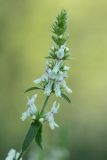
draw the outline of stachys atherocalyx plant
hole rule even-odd
[[[21,152],[19,153],[17,152],[13,149],[10,150],[6,159],[4,160],[22,160],[22,157],[24,153],[29,146],[31,142],[35,139],[35,141],[42,149],[42,129],[44,124],[48,123],[50,128],[53,130],[57,127],[59,127],[59,126],[55,121],[54,117],[58,112],[59,106],[61,105],[57,102],[55,100],[52,104],[50,111],[46,112],[46,109],[47,103],[52,94],[55,94],[56,97],[61,97],[68,101],[69,103],[71,102],[66,93],[72,93],[72,90],[68,87],[66,83],[66,79],[68,76],[67,72],[71,68],[65,64],[65,61],[69,59],[70,53],[69,49],[66,45],[66,40],[67,42],[68,37],[65,33],[67,26],[67,15],[66,10],[62,10],[58,15],[53,25],[52,26],[52,38],[54,42],[54,45],[50,48],[49,53],[49,54],[46,58],[46,66],[44,72],[40,77],[33,81],[35,85],[24,92],[27,92],[41,90],[42,90],[46,97],[42,107],[41,110],[38,110],[38,106],[37,105],[36,100],[38,96],[36,92],[30,99],[28,96],[27,107],[26,111],[22,113],[21,118],[22,122],[29,118],[31,118],[31,124],[22,146]]]

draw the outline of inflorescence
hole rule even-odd
[[[4,160],[22,160],[22,156],[24,152],[29,146],[33,139],[35,139],[36,143],[42,148],[42,137],[41,139],[42,131],[42,127],[44,123],[48,122],[50,127],[52,130],[60,126],[55,122],[54,117],[54,115],[58,113],[58,111],[60,104],[55,101],[53,103],[51,108],[49,112],[45,113],[45,109],[49,98],[51,94],[55,94],[57,98],[58,97],[62,97],[70,103],[71,102],[67,95],[64,93],[72,93],[72,91],[67,85],[65,79],[68,77],[67,72],[70,68],[69,66],[65,65],[65,60],[68,60],[70,55],[70,51],[68,47],[66,45],[67,38],[68,38],[65,33],[67,26],[67,14],[65,10],[62,10],[58,16],[57,16],[55,21],[53,25],[52,26],[52,38],[54,42],[53,46],[50,48],[49,52],[49,56],[46,57],[47,61],[46,62],[45,73],[33,82],[37,85],[24,91],[27,92],[34,90],[42,90],[46,96],[45,102],[44,102],[43,106],[39,112],[36,102],[37,96],[37,94],[35,94],[30,98],[28,98],[27,106],[28,106],[27,110],[23,113],[22,112],[21,120],[24,121],[28,118],[30,117],[32,120],[32,122],[24,141],[22,147],[20,154],[13,149],[10,150],[6,159]]]

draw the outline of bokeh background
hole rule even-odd
[[[29,87],[34,85],[33,80],[41,75],[44,71],[45,62],[44,57],[48,55],[49,49],[52,45],[51,34],[51,25],[56,16],[60,11],[63,8],[67,9],[69,18],[68,25],[68,31],[70,35],[68,42],[68,45],[70,49],[72,48],[71,54],[72,60],[68,62],[71,67],[70,74],[68,82],[74,92],[70,95],[72,102],[70,106],[67,102],[60,100],[61,104],[60,111],[56,119],[57,122],[60,126],[60,128],[55,130],[54,132],[50,130],[48,126],[44,126],[43,141],[45,149],[42,153],[35,144],[35,143],[31,145],[24,159],[30,156],[29,160],[97,160],[107,160],[107,0],[80,0],[33,0],[0,0],[0,159],[4,160],[9,149],[13,147],[20,151],[21,145],[29,126],[29,121],[22,123],[20,120],[20,115],[26,108],[26,99],[27,95],[31,96],[34,93],[24,94],[24,90]],[[44,97],[41,92],[38,91],[38,105],[40,106],[43,101]],[[55,97],[52,98],[49,102],[50,106]],[[29,156],[29,151],[31,152]]]

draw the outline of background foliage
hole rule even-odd
[[[107,47],[107,23],[106,19],[107,13],[107,4],[106,0],[99,0],[89,1],[83,0],[79,1],[75,0],[53,0],[55,1],[47,0],[38,1],[30,0],[17,0],[19,1],[11,0],[0,0],[0,159],[4,159],[8,150],[12,147],[16,148],[20,151],[21,144],[30,122],[22,123],[19,118],[21,114],[24,110],[26,105],[26,95],[24,94],[24,90],[34,83],[31,81],[40,76],[43,72],[44,64],[44,57],[48,55],[49,48],[52,44],[51,37],[51,25],[58,12],[63,8],[67,9],[69,18],[68,31],[70,34],[68,45],[72,50],[72,55],[73,59],[69,63],[71,67],[69,81],[70,86],[73,90],[73,94],[71,96],[72,104],[70,105],[63,101],[56,121],[60,124],[60,129],[57,129],[53,132],[46,126],[44,137],[44,146],[48,155],[50,154],[50,151],[57,147],[66,149],[67,152],[62,152],[68,155],[68,159],[81,160],[107,160],[107,115],[106,117],[107,109],[107,97],[106,99],[107,91]],[[43,96],[37,101],[41,106]],[[41,156],[39,159],[46,159]],[[38,148],[34,148],[37,153]],[[30,149],[35,146],[33,144]],[[40,96],[41,92],[39,92]],[[51,106],[51,99],[50,104]]]

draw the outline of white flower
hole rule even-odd
[[[27,119],[27,118],[31,116],[33,118],[31,119],[36,119],[36,115],[37,109],[35,103],[36,97],[37,99],[37,94],[35,94],[35,96],[34,94],[30,100],[28,97],[28,102],[27,103],[28,107],[27,112],[26,110],[23,114],[22,112],[21,120],[23,121]]]
[[[52,69],[53,73],[57,74],[57,73],[60,69],[61,65],[61,61],[58,61],[53,68],[53,71]]]
[[[44,74],[39,78],[33,81],[34,83],[38,84],[46,80],[47,81],[48,80],[48,76],[46,72],[45,74]]]
[[[37,97],[37,94],[33,95],[31,99],[28,98],[27,106],[28,104],[29,108],[30,106],[31,112],[36,112],[37,110],[36,106],[35,105],[35,101]]]
[[[55,79],[56,74],[52,72],[54,71],[53,70],[49,68],[47,68],[47,72],[49,80],[50,79]]]
[[[64,78],[68,77],[67,76],[67,72],[65,72],[59,71],[55,78],[56,81],[60,82],[64,80]]]
[[[57,57],[58,59],[62,59],[64,56],[64,47],[62,45],[61,48],[60,47],[57,53]]]
[[[15,149],[11,149],[8,153],[7,158],[6,156],[5,160],[17,160],[17,159],[19,155],[19,154]],[[22,160],[22,158],[19,159]]]
[[[44,92],[48,97],[51,93],[52,91],[52,87],[53,81],[52,83],[51,79],[45,87],[45,92]]]
[[[33,81],[36,83],[38,83],[44,87],[44,95],[45,93],[48,97],[51,93],[51,92],[55,92],[55,94],[57,97],[61,97],[62,88],[63,89],[65,89],[67,93],[72,93],[72,90],[66,85],[65,78],[67,78],[68,77],[67,72],[68,71],[70,67],[67,66],[63,64],[62,58],[63,58],[65,53],[70,50],[64,45],[63,45],[58,49],[57,53],[57,57],[58,59],[54,61],[55,60],[51,60],[47,61],[46,66],[46,72],[38,79]],[[25,114],[24,112],[23,116],[24,114],[25,119],[30,115],[26,115],[30,113]],[[40,83],[43,82],[42,84]]]
[[[55,94],[57,97],[61,97],[61,89],[60,82],[55,82],[55,87],[54,88]]]
[[[72,91],[67,85],[65,81],[64,82],[63,80],[62,85],[66,91],[66,92],[71,93],[72,93]]]
[[[52,130],[56,128],[54,127],[59,127],[58,124],[55,123],[54,118],[54,114],[58,113],[59,105],[59,103],[56,107],[56,100],[53,104],[52,109],[51,107],[51,111],[46,114],[46,119],[49,123],[49,125]]]

